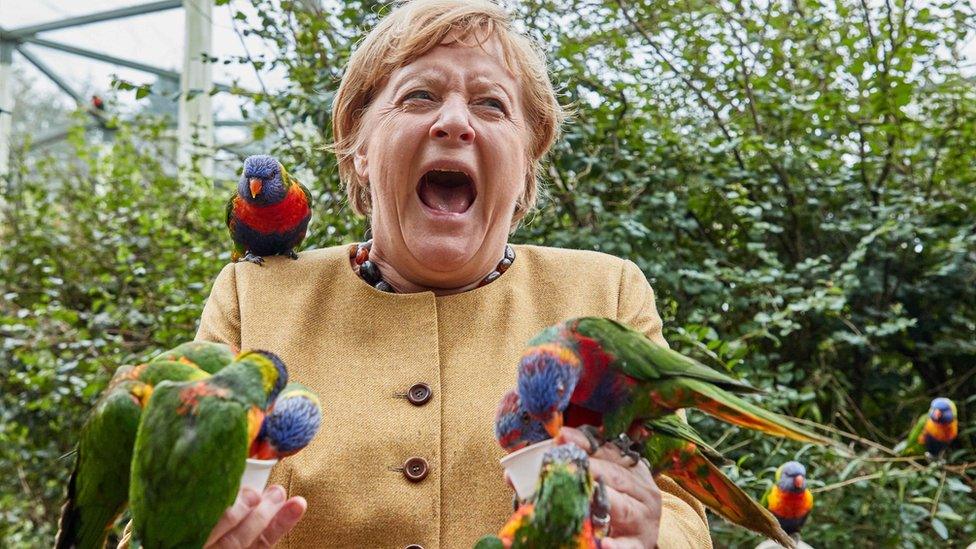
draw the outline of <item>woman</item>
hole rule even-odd
[[[309,448],[278,465],[264,495],[243,491],[211,535],[213,547],[285,546],[290,547],[469,547],[481,535],[497,531],[510,512],[510,494],[497,461],[503,453],[492,437],[494,405],[514,383],[518,354],[528,339],[546,325],[579,315],[610,316],[630,324],[665,345],[652,290],[635,264],[599,253],[507,245],[509,233],[536,202],[538,164],[556,138],[564,113],[555,98],[541,54],[510,28],[505,12],[485,0],[416,0],[392,11],[364,40],[350,60],[333,107],[335,151],[354,211],[371,217],[372,243],[303,252],[298,260],[268,257],[264,266],[230,263],[217,277],[196,338],[274,351],[286,361],[292,379],[306,383],[323,398],[324,426]],[[606,446],[593,454],[592,469],[611,489],[611,537],[605,547],[700,547],[710,545],[703,509],[664,477],[655,482],[647,469]],[[566,428],[563,438],[591,450],[580,433]]]

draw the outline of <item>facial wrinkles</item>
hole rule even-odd
[[[524,186],[527,151],[517,84],[490,46],[498,44],[485,43],[490,60],[480,48],[451,48],[441,46],[401,69],[386,82],[363,121],[370,135],[366,151],[373,203],[373,235],[386,235],[377,239],[373,254],[387,259],[390,266],[407,280],[426,281],[458,287],[475,282],[490,271],[501,257],[502,243],[507,237],[514,206]],[[444,232],[443,226],[431,222],[418,208],[417,186],[422,163],[439,158],[454,158],[470,163],[476,171],[476,195],[465,231]],[[457,136],[464,131],[473,133],[473,139],[463,140]],[[439,262],[444,250],[450,253],[450,263]]]

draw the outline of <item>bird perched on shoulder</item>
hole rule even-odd
[[[174,348],[154,356],[150,362],[154,362],[166,360],[188,362],[211,374],[215,373],[225,366],[232,362],[237,352],[228,345],[220,343],[205,341],[191,341],[179,345]]]
[[[781,465],[776,471],[773,484],[764,494],[761,501],[778,520],[784,531],[797,539],[800,530],[804,524],[813,506],[814,500],[813,496],[806,485],[806,473],[805,468],[800,462],[790,461]]]
[[[921,415],[906,440],[898,446],[902,456],[918,455],[925,453],[935,459],[939,459],[958,435],[958,423],[956,405],[951,399],[940,397],[932,400],[928,413]]]
[[[120,367],[83,424],[75,454],[75,464],[68,483],[66,501],[63,506],[55,545],[57,549],[78,548],[103,548],[109,530],[128,502],[131,464],[141,414],[152,394],[154,386],[165,381],[202,380],[211,376],[193,364],[160,360],[147,364]]]
[[[622,450],[629,446],[631,431],[644,421],[670,414],[678,409],[693,407],[726,422],[774,435],[826,445],[830,440],[802,428],[786,417],[766,410],[737,396],[733,392],[760,392],[745,382],[729,377],[679,353],[654,343],[642,334],[618,322],[607,318],[585,317],[570,320],[547,328],[530,341],[520,360],[517,383],[522,405],[555,436],[565,421],[570,427],[585,424],[598,427],[603,439],[621,443]]]
[[[263,265],[262,256],[285,255],[293,259],[299,258],[294,250],[304,241],[311,214],[311,196],[309,190],[291,176],[275,158],[267,155],[255,155],[245,159],[243,171],[235,193],[228,202],[226,209],[226,223],[233,241],[232,261],[243,260]]]
[[[543,459],[538,489],[530,502],[520,506],[498,534],[484,536],[474,545],[475,549],[526,549],[535,548],[558,549],[593,549],[599,547],[599,537],[595,534],[591,513],[591,504],[595,498],[601,498],[602,485],[595,482],[589,470],[589,461],[586,453],[574,444],[564,444],[547,451]]]
[[[293,382],[288,384],[275,401],[264,419],[258,435],[251,447],[248,457],[264,460],[279,459],[295,454],[309,444],[317,432],[321,422],[322,413],[320,400],[315,393],[301,383]]]
[[[140,420],[132,462],[129,498],[132,517],[132,547],[202,547],[221,515],[235,501],[249,448],[259,431],[265,410],[287,384],[287,371],[283,362],[274,354],[266,351],[248,351],[237,356],[233,362],[207,379],[179,383],[163,382],[156,386]]]

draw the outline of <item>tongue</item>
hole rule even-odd
[[[449,185],[431,182],[426,176],[419,187],[419,197],[430,208],[441,211],[455,213],[464,213],[472,203],[469,184],[465,183],[454,185]]]

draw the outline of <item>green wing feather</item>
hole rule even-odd
[[[696,379],[714,384],[735,392],[763,392],[743,381],[738,380],[706,366],[695,360],[680,353],[654,343],[644,335],[623,324],[608,318],[592,317],[578,318],[577,330],[585,336],[591,337],[601,342],[605,350],[614,357],[622,372],[637,379],[647,381],[678,377],[684,377]]]
[[[485,535],[477,541],[473,548],[474,549],[504,549],[504,545],[501,539],[494,535]]]
[[[188,410],[179,393],[190,385],[214,385],[205,381],[178,383],[166,381],[156,387],[140,422],[132,468],[132,481],[130,496],[133,520],[133,538],[146,547],[202,547],[212,529],[226,508],[233,504],[244,468],[248,445],[247,413],[244,405],[232,396],[201,396],[194,410]]]
[[[781,527],[775,516],[765,508],[764,504],[757,502],[740,488],[699,451],[692,455],[685,455],[680,466],[670,468],[667,472],[668,477],[714,512],[731,523],[761,534],[788,548],[795,548],[795,542]]]
[[[163,359],[165,360],[155,360],[142,366],[136,378],[150,386],[153,387],[164,381],[194,381],[204,379],[211,376],[194,364]]]
[[[685,407],[692,406],[723,421],[765,433],[801,441],[825,445],[833,444],[832,440],[801,427],[785,416],[766,410],[714,385],[693,379],[687,378],[664,384],[661,390],[682,391],[692,393],[688,396],[690,400]]]
[[[59,549],[73,547],[81,549],[102,548],[110,528],[124,509],[128,498],[130,467],[141,410],[138,400],[130,391],[143,384],[133,380],[118,381],[113,379],[114,384],[98,401],[82,428],[74,468],[69,479],[66,502],[63,506],[55,546]]]
[[[671,414],[662,417],[646,421],[644,425],[656,433],[664,435],[693,443],[697,446],[698,450],[709,459],[721,463],[727,463],[729,460],[716,450],[705,442],[695,430],[690,425],[675,414]]]
[[[152,358],[150,363],[163,360],[178,361],[185,359],[191,362],[207,373],[214,374],[233,361],[235,354],[229,345],[206,341],[191,341],[179,345]]]
[[[919,436],[923,433],[926,422],[928,418],[928,412],[919,417],[909,434],[907,438],[903,443],[904,447],[900,449],[900,455],[905,456],[918,455],[922,455],[926,452],[924,446],[918,442]]]

